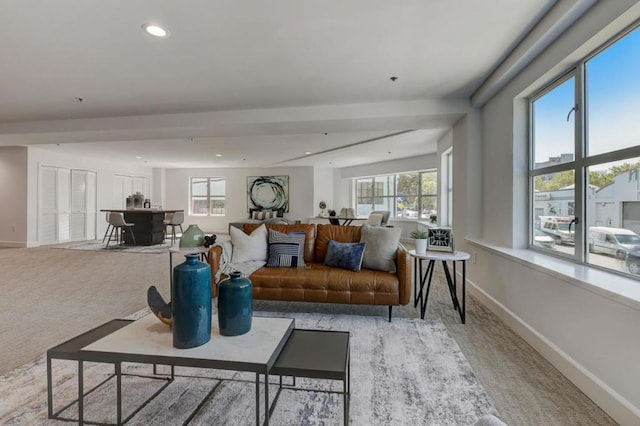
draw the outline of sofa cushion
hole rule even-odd
[[[254,298],[264,300],[276,300],[299,301],[326,303],[339,303],[373,305],[398,305],[400,301],[399,279],[397,275],[385,272],[362,269],[359,273],[344,269],[331,267],[321,264],[313,263],[304,268],[262,268],[250,275],[253,286]]]
[[[396,273],[396,266],[395,261],[396,253],[400,239],[401,229],[388,227],[372,226],[365,224],[362,228],[360,241],[366,243],[367,245],[364,255],[363,263],[363,267],[392,273]]]
[[[302,231],[306,233],[305,237],[304,260],[307,263],[313,262],[314,256],[314,246],[316,238],[316,228],[314,224],[293,224],[289,225],[271,224],[266,224],[267,229],[271,229],[285,233],[298,232]],[[245,233],[249,234],[260,225],[247,223],[242,227]]]
[[[361,226],[345,226],[335,225],[319,224],[317,227],[317,235],[315,243],[315,263],[324,263],[329,243],[330,240],[346,243],[355,243],[360,242],[361,232]]]
[[[234,263],[242,263],[250,261],[267,261],[267,231],[266,226],[262,225],[255,228],[250,235],[245,234],[244,232],[234,227],[230,228],[230,235],[233,248],[231,261]]]
[[[357,272],[361,270],[361,269],[366,243],[342,243],[332,240],[329,243],[324,263],[326,265],[345,269]]]
[[[305,232],[294,232],[287,234],[270,229],[269,232],[269,255],[266,267],[305,267],[304,256]]]

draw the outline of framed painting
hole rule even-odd
[[[284,212],[289,212],[289,176],[247,176],[247,208],[250,213],[253,210],[280,210]]]
[[[454,250],[453,236],[451,228],[429,228],[428,233],[428,251],[434,251],[453,252]]]

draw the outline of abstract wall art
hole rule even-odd
[[[255,209],[272,210],[281,210],[284,212],[289,212],[289,176],[247,176],[247,198],[248,212]]]

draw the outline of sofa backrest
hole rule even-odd
[[[345,226],[320,224],[317,227],[317,234],[315,244],[315,263],[323,263],[325,259],[330,239],[332,240],[345,243],[360,242],[362,226]]]
[[[265,224],[268,229],[272,229],[276,231],[285,233],[298,232],[306,232],[305,238],[304,259],[306,263],[312,263],[314,260],[314,247],[316,240],[316,228],[314,224],[293,224],[289,225]],[[257,228],[263,224],[257,223],[245,223],[243,226],[243,230],[246,234],[250,234]]]

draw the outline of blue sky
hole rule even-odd
[[[637,29],[587,62],[587,72],[586,87],[588,103],[588,122],[589,154],[592,155],[624,148],[640,144],[640,29]],[[575,79],[571,78],[536,101],[534,106],[535,122],[535,162],[545,161],[551,156],[556,156],[562,153],[573,153],[574,115],[567,121],[567,115],[575,103],[574,98]]]

